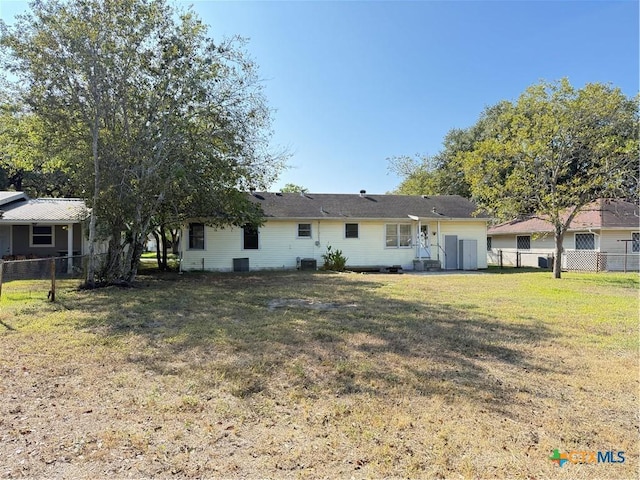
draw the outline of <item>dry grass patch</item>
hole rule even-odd
[[[140,288],[76,291],[71,284],[61,284],[56,305],[19,292],[24,284],[5,284],[0,308],[0,365],[4,381],[0,387],[2,476],[98,478],[114,477],[369,478],[635,478],[638,467],[637,275],[569,275],[557,282],[547,274],[420,276],[282,273],[142,277]],[[625,450],[625,463],[555,467],[547,458],[554,450]]]

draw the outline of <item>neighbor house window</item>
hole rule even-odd
[[[204,250],[205,246],[204,244],[205,232],[205,228],[204,224],[200,223],[189,223],[189,250]]]
[[[258,228],[250,225],[245,225],[243,228],[243,250],[258,249],[259,247],[259,237]]]
[[[517,249],[520,250],[530,250],[531,237],[529,236],[517,236]]]
[[[639,232],[636,232],[632,233],[632,252],[635,253],[639,253],[640,251],[640,234]]]
[[[345,238],[359,238],[359,225],[356,223],[346,223],[345,226]]]
[[[298,237],[301,238],[311,238],[312,236],[311,224],[309,223],[302,223],[298,224]]]
[[[487,237],[487,251],[493,250],[492,249],[492,237]]]
[[[31,246],[42,247],[50,247],[54,246],[54,227],[49,225],[50,226],[39,226],[33,225],[31,228]]]
[[[387,224],[385,227],[386,247],[390,248],[409,247],[411,246],[411,224]]]
[[[585,234],[575,234],[575,250],[595,250],[595,235],[592,233],[587,233]]]

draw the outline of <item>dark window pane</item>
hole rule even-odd
[[[204,250],[204,230],[205,232],[204,224],[200,223],[191,223],[189,226],[189,249],[198,250]]]
[[[298,237],[306,237],[310,238],[312,236],[311,233],[311,224],[307,223],[303,224],[298,224]]]
[[[243,229],[243,247],[245,250],[252,249],[258,249],[259,242],[259,238],[258,229],[252,226],[246,225]]]
[[[348,238],[358,238],[359,234],[359,225],[356,223],[349,223],[345,224],[345,237]]]
[[[517,236],[517,249],[520,250],[530,250],[530,236]]]

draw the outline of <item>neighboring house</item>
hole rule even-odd
[[[293,269],[315,263],[319,268],[323,265],[322,256],[330,245],[334,251],[340,249],[347,258],[347,268],[371,268],[397,266],[409,270],[435,266],[447,269],[486,269],[486,217],[473,215],[477,206],[460,196],[369,195],[362,190],[360,194],[252,193],[251,200],[261,206],[265,219],[264,225],[256,229],[250,227],[215,229],[200,223],[189,223],[181,233],[181,267],[185,270],[210,270],[219,271],[273,269]]]
[[[23,192],[0,191],[0,256],[4,259],[16,259],[80,255],[84,254],[86,249],[83,222],[88,213],[84,201],[77,199],[56,199],[46,198],[30,199]]]
[[[594,271],[607,270],[612,271],[637,270],[640,253],[640,219],[638,205],[620,200],[599,200],[583,208],[572,221],[564,237],[563,269]],[[554,254],[555,244],[552,224],[543,217],[533,217],[523,220],[504,223],[488,228],[488,262],[497,264],[502,254],[503,264],[515,265],[517,261],[522,266],[544,266],[546,259]]]

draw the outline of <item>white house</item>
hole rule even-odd
[[[603,271],[638,270],[640,251],[640,219],[638,205],[620,200],[607,200],[603,199],[592,203],[583,208],[572,221],[564,237],[563,269],[570,270]],[[543,217],[531,217],[526,219],[513,221],[488,228],[487,250],[488,262],[498,264],[502,255],[502,262],[507,265],[540,266],[546,259],[554,254],[555,244],[552,224]]]
[[[435,265],[445,269],[486,269],[486,235],[487,217],[475,215],[476,205],[460,196],[369,195],[363,190],[360,194],[252,193],[250,199],[261,207],[265,220],[264,225],[256,229],[250,227],[215,229],[202,223],[188,223],[181,232],[181,269],[186,270],[207,270],[220,271],[274,269],[295,269],[303,265],[323,266],[322,256],[330,245],[334,251],[340,249],[347,258],[347,268],[369,268],[399,266],[406,270],[423,269],[427,259],[432,261],[427,266]]]

